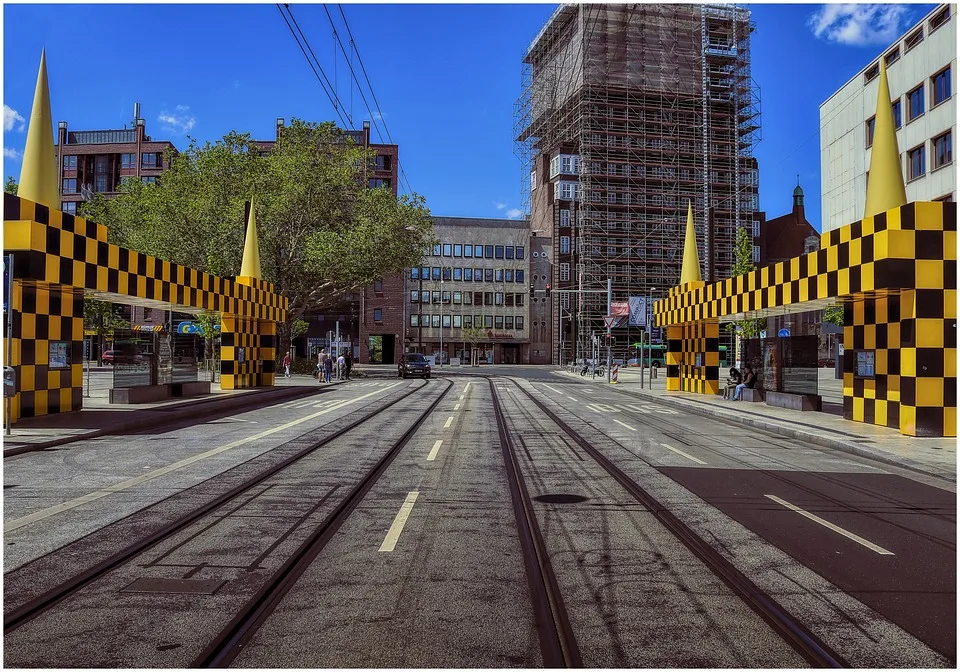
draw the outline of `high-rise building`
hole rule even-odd
[[[569,290],[604,290],[611,278],[614,301],[626,302],[630,295],[661,296],[679,281],[687,204],[692,201],[704,280],[729,276],[737,225],[751,228],[758,204],[758,173],[753,151],[759,136],[759,98],[750,70],[750,36],[754,28],[748,11],[734,6],[651,4],[620,5],[561,5],[530,45],[523,60],[524,84],[515,114],[515,136],[523,170],[523,185],[533,229],[552,239],[551,264],[552,293],[551,346],[545,361],[559,362],[562,341],[565,361],[588,352],[591,333],[603,331],[607,305],[606,292],[574,293]],[[613,330],[625,356],[627,343],[637,335],[623,327]]]
[[[863,217],[878,96],[880,58],[884,58],[908,202],[921,201],[954,200],[957,175],[952,153],[952,141],[957,119],[956,100],[952,93],[955,88],[957,57],[956,4],[941,4],[909,29],[820,106],[822,207],[822,232],[826,233]]]
[[[78,203],[88,200],[97,192],[108,198],[113,198],[124,180],[139,179],[145,182],[155,181],[169,166],[164,159],[164,153],[169,148],[175,148],[170,141],[153,139],[146,134],[145,120],[139,115],[139,104],[135,104],[132,128],[86,131],[69,131],[66,120],[58,123],[57,160],[62,211],[76,215]]]

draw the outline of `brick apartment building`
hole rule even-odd
[[[169,167],[164,158],[164,151],[174,147],[171,141],[153,139],[146,134],[145,120],[139,116],[139,103],[134,108],[133,128],[84,131],[69,131],[67,121],[59,121],[56,149],[62,211],[76,214],[79,203],[89,199],[97,192],[108,198],[115,197],[121,183],[131,179],[139,179],[145,182],[153,182]]]

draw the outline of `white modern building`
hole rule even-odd
[[[906,32],[820,106],[822,209],[822,231],[826,232],[862,218],[869,172],[874,118],[877,102],[880,58],[885,59],[889,86],[908,201],[955,200],[956,171],[953,159],[952,145],[957,119],[955,102],[957,53],[956,4],[942,4]]]

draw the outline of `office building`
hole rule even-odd
[[[928,14],[876,57],[820,106],[822,207],[822,232],[826,233],[863,217],[873,135],[873,122],[877,104],[880,58],[885,62],[908,202],[921,201],[954,200],[957,176],[952,154],[953,133],[956,128],[956,104],[952,92],[955,88],[957,49],[956,4],[942,4]]]
[[[736,227],[751,227],[758,204],[758,174],[753,149],[759,138],[759,100],[750,69],[750,36],[754,28],[748,11],[734,6],[657,4],[597,5],[561,5],[533,41],[523,59],[524,81],[515,116],[515,135],[523,168],[523,186],[532,227],[551,239],[551,362],[560,362],[560,341],[564,343],[563,362],[589,351],[590,333],[604,330],[603,317],[607,312],[606,279],[612,279],[614,301],[626,302],[630,296],[661,296],[679,281],[687,203],[692,201],[704,280],[728,277],[732,268]],[[629,332],[625,326],[614,330],[619,358],[628,355]]]

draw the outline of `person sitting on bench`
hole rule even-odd
[[[757,379],[756,375],[753,371],[751,366],[748,364],[743,366],[745,373],[744,382],[736,385],[733,400],[742,400],[742,393],[744,388],[754,389]]]
[[[736,386],[742,382],[742,376],[736,368],[731,367],[729,371],[729,377],[722,394],[722,398],[726,399],[730,398],[731,392]]]

